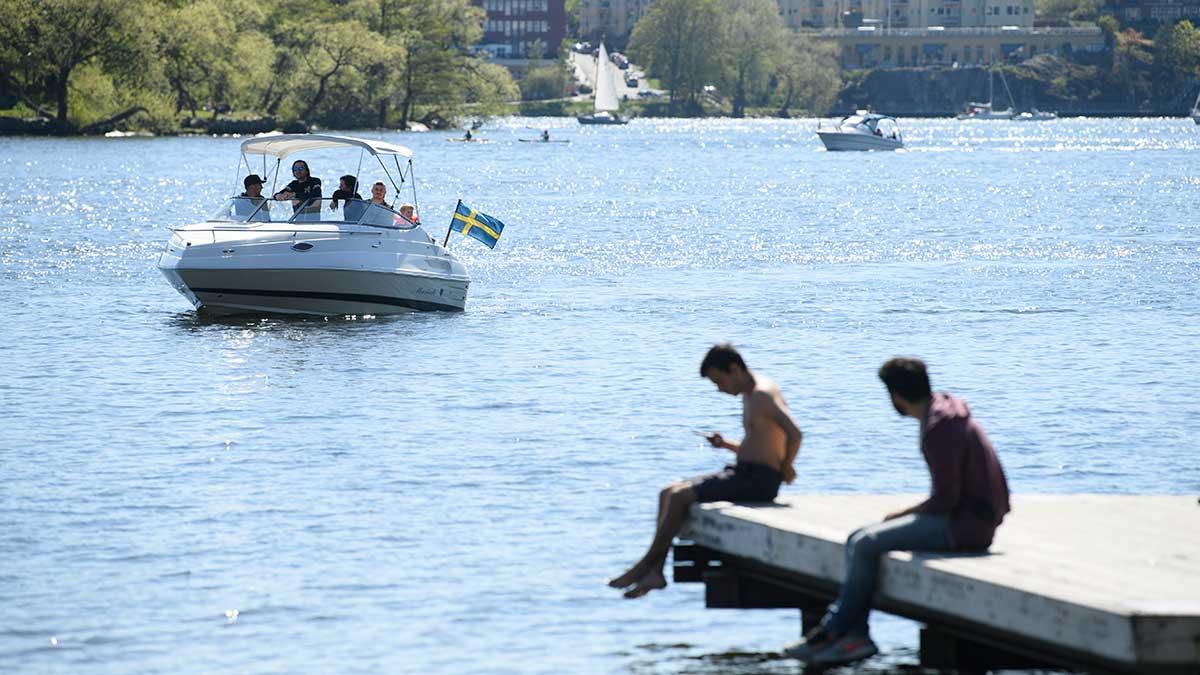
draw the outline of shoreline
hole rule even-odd
[[[192,127],[182,127],[166,133],[135,129],[129,130],[114,129],[103,132],[87,133],[76,131],[63,131],[52,126],[15,118],[0,117],[0,138],[14,138],[18,137],[47,138],[53,137],[72,138],[182,137],[187,136],[233,137],[250,136],[273,132],[286,133],[305,133],[322,131],[317,127],[295,122],[275,125],[271,127],[225,128],[216,131]],[[771,115],[750,115],[740,118],[721,115],[689,116],[661,116],[657,115],[633,116],[629,119],[660,120],[784,120],[834,119],[856,114],[854,109],[836,109],[825,115],[800,115],[783,118]],[[1089,118],[1094,119],[1171,119],[1190,120],[1190,115],[1140,111],[1046,111],[1057,113],[1059,119]],[[958,113],[939,111],[895,112],[890,110],[869,108],[874,112],[891,115],[900,119],[954,119]],[[381,131],[414,133],[441,132],[454,133],[460,129],[403,129],[384,127],[348,127],[340,131]],[[513,114],[499,117],[520,118],[573,119],[576,115],[529,115]],[[1004,122],[1017,120],[961,120],[966,121]],[[12,124],[13,120],[24,124]]]

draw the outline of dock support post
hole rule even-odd
[[[999,670],[1016,670],[1037,669],[1056,666],[1051,664],[1008,651],[998,646],[961,637],[935,627],[927,626],[920,629],[920,663],[922,667],[944,670],[956,670],[963,675],[984,675],[990,671]]]

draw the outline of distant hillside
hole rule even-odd
[[[1070,114],[1143,114],[1184,115],[1191,105],[1194,88],[1180,85],[1177,95],[1152,96],[1152,69],[1149,63],[1126,59],[1113,68],[1111,54],[1094,56],[1091,64],[1045,54],[1017,65],[1000,65],[1019,110],[1037,109]],[[935,69],[910,68],[866,71],[848,74],[835,107],[840,112],[866,107],[893,114],[950,114],[961,111],[967,101],[987,101],[989,70],[981,68]],[[998,74],[995,80],[995,99],[997,107],[1007,107],[1007,99]]]

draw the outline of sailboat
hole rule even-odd
[[[989,94],[988,103],[970,102],[966,104],[965,111],[956,115],[959,120],[978,119],[990,120],[995,119],[1013,119],[1015,115],[1015,105],[1006,80],[1002,71],[1000,73],[1002,83],[1008,96],[1009,104],[1008,109],[994,110],[994,81],[995,69],[989,69]]]
[[[616,88],[615,67],[609,58],[605,47],[602,42],[599,47],[596,68],[596,80],[594,90],[594,112],[589,115],[577,116],[578,121],[583,124],[625,124],[628,120],[622,118],[616,114],[620,106]]]
[[[1191,111],[1190,115],[1193,121],[1198,125],[1200,125],[1200,93],[1199,91],[1196,100]]]

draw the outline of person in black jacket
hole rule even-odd
[[[284,200],[291,199],[295,214],[315,214],[319,217],[321,207],[320,202],[322,196],[320,179],[312,176],[306,162],[302,160],[296,160],[291,167],[294,178],[285,188],[273,196],[275,200]]]

